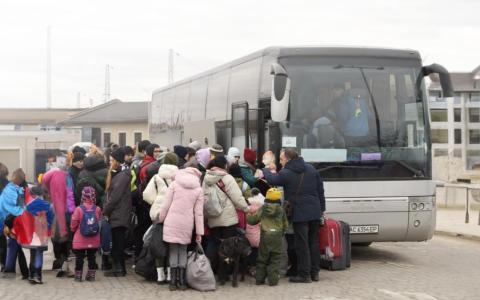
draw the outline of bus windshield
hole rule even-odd
[[[286,69],[291,80],[290,104],[288,121],[280,123],[283,147],[296,147],[307,162],[312,163],[326,180],[377,180],[400,179],[430,179],[429,136],[425,129],[425,111],[423,91],[416,91],[416,82],[420,69],[419,61],[385,60],[353,60],[315,63],[315,59],[308,59],[284,59],[281,63]]]

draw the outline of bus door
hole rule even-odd
[[[249,115],[248,102],[238,102],[233,104],[232,105],[232,120],[231,139],[231,143],[232,147],[237,147],[242,153],[244,148],[248,148],[249,146],[248,130],[249,122]]]

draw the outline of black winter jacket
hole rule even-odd
[[[305,163],[302,157],[288,161],[284,168],[277,174],[273,174],[267,169],[263,170],[265,178],[270,185],[281,186],[284,188],[285,196],[285,200],[290,202],[292,209],[292,222],[306,222],[320,219],[325,209],[325,200],[323,182],[319,174],[312,165]],[[301,180],[302,172],[304,176],[300,190],[298,188]],[[298,189],[298,195],[295,195]]]
[[[110,191],[107,191],[107,198],[103,210],[103,215],[108,217],[111,228],[122,227],[128,228],[130,223],[130,217],[132,210],[131,191],[130,187],[131,179],[131,172],[128,168],[119,172],[113,176]]]

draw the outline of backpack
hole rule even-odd
[[[99,225],[99,221],[96,215],[96,205],[93,205],[91,210],[87,210],[85,206],[80,204],[80,208],[82,209],[83,214],[82,219],[80,225],[80,232],[83,236],[88,237],[94,236],[98,234],[100,230]]]
[[[222,180],[219,180],[216,185],[217,189],[213,187],[209,189],[210,191],[206,196],[207,200],[204,206],[204,212],[207,218],[217,217],[221,215],[225,207],[225,203],[222,204],[220,194],[224,194],[229,198],[227,193],[225,189],[225,185]]]

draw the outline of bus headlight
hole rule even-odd
[[[411,203],[411,209],[413,210],[417,210],[417,203]]]
[[[425,204],[424,203],[420,203],[419,205],[418,203],[418,210],[423,210],[425,208]]]
[[[413,211],[428,211],[432,210],[435,206],[435,197],[427,196],[420,196],[418,197],[409,197],[410,210]]]

